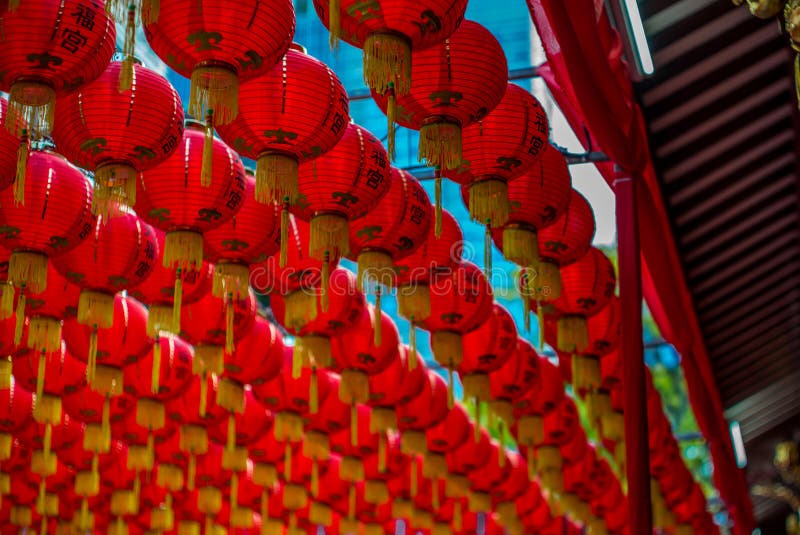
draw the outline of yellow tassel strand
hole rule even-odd
[[[447,396],[447,404],[449,409],[452,409],[454,405],[454,376],[453,371],[452,360],[451,359],[450,364],[447,368],[448,381]]]
[[[312,370],[310,383],[309,402],[309,410],[310,414],[317,414],[319,410],[318,391],[318,382],[317,371],[316,366],[312,366]]]
[[[25,320],[26,298],[25,289],[24,286],[21,290],[20,295],[18,299],[15,316],[14,344],[18,346],[21,344]]]
[[[319,495],[319,468],[318,461],[314,458],[312,460],[311,483],[311,488],[312,496],[316,499]]]
[[[46,358],[46,352],[42,350],[39,357],[38,364],[37,376],[36,385],[36,399],[38,400],[42,399],[45,376]]]
[[[179,267],[176,271],[176,277],[173,292],[172,319],[172,332],[176,334],[180,333],[181,325],[181,314],[183,290],[182,273],[182,268]]]
[[[191,491],[195,490],[196,468],[196,457],[194,453],[190,453],[189,458],[187,470],[187,489]]]
[[[484,272],[488,280],[491,280],[492,264],[492,238],[490,226],[491,226],[491,220],[486,219],[486,226],[484,234]]]
[[[589,336],[586,318],[579,316],[566,315],[558,318],[557,323],[557,342],[558,350],[564,352],[581,352],[587,349],[589,345]]]
[[[544,314],[543,303],[537,301],[537,311],[538,333],[538,346],[540,351],[544,351],[545,335],[545,321]]]
[[[267,490],[263,488],[261,498],[261,512],[262,522],[265,524],[269,521],[269,494]]]
[[[134,59],[136,28],[136,8],[132,3],[128,9],[125,35],[123,49],[124,59],[121,66],[119,82],[119,91],[123,92],[131,89],[133,83],[134,71]]]
[[[534,482],[536,475],[536,464],[534,454],[534,449],[531,445],[527,449],[526,461],[529,481]]]
[[[528,268],[520,268],[520,295],[523,305],[524,330],[526,333],[530,333],[530,315],[531,311],[530,304],[530,300],[528,283],[529,279]]]
[[[279,267],[284,268],[288,261],[288,239],[289,217],[289,201],[288,197],[284,197],[282,202],[281,215],[280,242],[280,246]]]
[[[199,415],[201,418],[205,418],[207,410],[207,403],[208,381],[208,377],[206,373],[204,373],[201,378],[200,387]]]
[[[362,291],[366,291],[366,287],[369,281],[375,281],[378,285],[382,285],[386,287],[392,287],[394,282],[394,270],[392,257],[384,251],[364,251],[358,254],[357,263],[358,270],[357,277],[359,287]]]
[[[474,437],[474,441],[476,444],[480,442],[481,432],[481,404],[476,400],[474,400],[475,410],[475,416]]]
[[[202,235],[192,231],[184,230],[167,232],[165,239],[164,249],[162,258],[164,267],[171,269],[179,267],[185,271],[198,269],[202,266],[203,256],[203,240]]]
[[[231,476],[230,489],[230,496],[229,501],[232,507],[238,506],[238,492],[239,480],[238,473],[234,471]]]
[[[38,316],[30,318],[29,321],[27,341],[26,345],[29,349],[38,350],[43,350],[49,353],[55,352],[59,350],[61,346],[61,321],[54,318]]]
[[[94,325],[90,334],[88,356],[87,368],[86,372],[87,376],[87,380],[90,386],[94,386],[94,381],[98,348],[98,332],[97,325]]]
[[[353,402],[350,407],[350,436],[351,446],[356,447],[358,444],[358,416],[357,405]]]
[[[8,278],[8,282],[19,288],[22,294],[26,288],[34,294],[42,293],[47,288],[47,278],[48,258],[43,254],[31,252],[18,252],[16,251],[11,254],[9,261]]]
[[[151,392],[156,395],[160,389],[159,381],[160,383],[161,354],[161,346],[160,337],[157,337],[153,346],[153,360],[151,374]]]
[[[375,348],[379,348],[382,343],[382,335],[381,298],[381,287],[377,286],[375,293],[375,303],[373,323],[374,337],[373,344]]]
[[[414,455],[412,459],[412,463],[410,465],[410,495],[412,498],[416,498],[418,491],[418,456]]]
[[[213,165],[213,149],[214,133],[213,110],[210,109],[206,111],[205,120],[205,132],[202,156],[200,183],[202,187],[210,187],[212,181]]]
[[[492,221],[493,226],[500,227],[506,224],[508,220],[510,211],[510,203],[508,197],[508,186],[505,181],[491,179],[473,183],[469,186],[469,205],[468,207],[470,215],[475,221],[483,222],[488,220]]]
[[[0,308],[0,320],[4,320],[10,317],[14,312],[14,304],[15,290],[13,285],[7,281],[5,282],[0,282]]]
[[[48,422],[45,425],[43,440],[43,453],[45,458],[49,457],[51,449],[52,439],[52,424]]]
[[[227,298],[226,309],[225,351],[229,354],[233,353],[235,349],[234,340],[234,317],[233,294],[229,293]]]
[[[386,437],[386,433],[380,433],[379,437],[378,450],[378,469],[379,473],[385,473],[387,466],[387,456]]]
[[[285,325],[289,328],[299,330],[312,321],[317,318],[317,296],[314,292],[301,289],[289,293],[284,299],[285,305]]]
[[[442,178],[437,166],[435,181],[435,236],[437,239],[441,238],[442,230],[442,188]]]
[[[5,124],[7,129],[14,135],[19,137],[23,128],[25,128],[30,139],[39,139],[50,136],[54,117],[55,92],[53,88],[38,82],[30,81],[12,83],[9,93],[9,100]]]
[[[296,159],[287,155],[276,153],[266,153],[259,156],[256,165],[256,178],[255,197],[258,202],[263,204],[278,203],[286,201],[291,205],[296,204],[299,199],[299,186],[298,175],[299,165]]]
[[[395,138],[396,140],[396,118],[397,112],[396,97],[393,82],[389,82],[389,86],[386,91],[387,97],[387,154],[391,162],[394,161],[396,153]],[[365,59],[366,57],[366,46],[365,48]]]
[[[461,531],[463,527],[463,514],[462,501],[459,499],[454,502],[453,525],[456,531]]]
[[[24,192],[29,150],[29,141],[26,129],[22,129],[22,134],[17,155],[17,163],[15,180],[14,185],[14,201],[16,205],[24,205]]]
[[[408,371],[415,371],[417,364],[417,352],[416,329],[412,316],[409,328],[409,343],[410,349],[408,355],[408,361],[407,363]]]
[[[431,482],[431,487],[432,485],[431,492],[432,493],[431,500],[431,505],[434,510],[438,510],[440,507],[439,482],[438,478],[434,477]]]
[[[11,388],[12,366],[10,359],[10,357],[0,357],[0,390],[8,389]],[[2,456],[2,434],[0,434],[0,460],[4,460]]]
[[[331,50],[336,51],[338,48],[338,43],[341,36],[341,23],[340,0],[329,0],[329,18],[330,46]]]
[[[207,110],[212,110],[214,125],[224,125],[230,123],[238,114],[238,97],[239,81],[234,71],[217,63],[213,65],[196,67],[192,72],[190,87],[189,113],[196,117],[205,117]]]
[[[226,443],[226,448],[229,452],[234,450],[236,446],[236,422],[234,414],[230,414],[228,418],[227,432]]]
[[[284,449],[284,481],[291,481],[292,473],[292,447],[290,442],[286,441]]]
[[[461,127],[457,124],[445,122],[437,122],[421,126],[420,133],[418,159],[430,166],[438,166],[445,170],[451,170],[458,169],[462,161]]]
[[[355,515],[356,505],[356,485],[352,482],[349,487],[348,504],[348,519],[354,519]]]
[[[320,304],[323,312],[327,312],[329,303],[329,294],[330,272],[330,252],[325,251],[322,265],[321,282],[321,289]]]
[[[291,376],[293,380],[297,380],[301,377],[304,360],[306,356],[306,351],[304,346],[302,336],[295,339],[295,344],[292,356],[292,363]]]

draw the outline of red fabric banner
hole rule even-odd
[[[637,189],[638,221],[640,226],[643,286],[644,297],[662,334],[680,352],[690,400],[699,426],[707,441],[715,467],[714,482],[729,510],[736,534],[749,535],[754,527],[752,508],[744,473],[736,465],[727,424],[723,417],[722,406],[713,376],[710,360],[698,323],[648,149],[645,123],[634,96],[618,35],[611,25],[602,0],[528,0],[528,5],[549,61],[539,71],[574,130],[582,138],[587,130],[592,143],[632,176],[639,177],[642,182]],[[612,165],[602,165],[597,166],[609,184],[613,184],[614,175]]]

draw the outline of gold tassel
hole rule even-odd
[[[256,165],[256,178],[255,197],[258,203],[264,204],[285,202],[291,205],[296,204],[299,198],[299,186],[298,175],[299,165],[297,160],[292,156],[276,153],[266,153],[259,156]]]
[[[376,299],[375,303],[373,323],[374,337],[373,344],[377,349],[382,345],[382,334],[381,330],[382,328],[381,305],[381,287],[377,286],[375,292]]]
[[[114,308],[114,295],[106,293],[84,289],[80,292],[78,307],[77,319],[80,324],[105,329],[109,329],[113,326]]]
[[[141,9],[141,14],[142,22],[147,25],[157,23],[160,15],[160,0],[144,0]]]
[[[358,444],[358,414],[357,407],[356,403],[351,403],[350,410],[350,436],[351,446],[356,447]]]
[[[225,351],[229,354],[233,354],[235,349],[234,338],[234,317],[233,294],[229,292],[226,307],[226,330],[225,332],[226,336]]]
[[[462,162],[461,126],[443,121],[423,125],[420,129],[418,159],[425,162],[428,166],[440,167],[445,170],[451,170],[458,169]]]
[[[312,292],[306,292],[301,289],[292,292],[285,296],[284,300],[285,306],[285,313],[284,322],[287,327],[297,330],[301,330],[305,325],[317,318],[317,296]]]
[[[328,251],[325,251],[322,265],[321,282],[321,289],[320,304],[323,312],[327,312],[329,303],[329,294],[330,272],[330,255]]]
[[[211,110],[213,114],[214,125],[224,125],[230,123],[238,114],[238,95],[239,81],[235,72],[218,64],[211,66],[199,66],[192,70],[190,88],[189,113],[196,117],[205,117],[207,110]]]
[[[359,288],[364,292],[366,286],[369,281],[374,281],[379,285],[390,287],[394,285],[394,270],[392,257],[384,251],[364,251],[358,254],[357,263],[357,277]]]
[[[21,344],[25,319],[26,299],[24,284],[21,289],[17,304],[16,311],[14,339],[14,343],[17,347]]]
[[[30,252],[18,252],[16,251],[11,253],[7,278],[8,282],[20,288],[21,295],[26,289],[35,294],[45,291],[47,283],[48,257],[40,253]]]
[[[289,217],[289,202],[288,197],[284,197],[282,204],[281,215],[280,242],[280,246],[279,267],[284,268],[288,261],[288,239]]]
[[[416,329],[414,321],[412,316],[410,321],[409,330],[409,340],[410,350],[408,354],[408,361],[407,363],[408,371],[415,371],[417,364],[417,352]]]
[[[153,360],[151,372],[151,393],[156,394],[159,392],[160,388],[159,381],[160,383],[161,354],[161,346],[160,337],[157,337],[153,346]]]
[[[96,370],[96,363],[98,348],[98,332],[97,325],[94,325],[90,334],[88,356],[87,368],[86,372],[87,376],[87,380],[90,386],[94,386],[94,381]]]
[[[17,155],[17,163],[15,180],[14,185],[14,201],[16,205],[24,205],[24,199],[25,183],[28,160],[29,148],[29,141],[26,129],[22,129],[22,134]]]
[[[488,280],[491,280],[492,264],[492,238],[490,226],[491,226],[491,219],[486,219],[486,226],[484,234],[484,272]]]
[[[112,163],[113,164],[102,164],[95,170],[94,179],[94,194],[92,200],[92,213],[106,219],[117,216],[124,211],[124,207],[136,205],[136,179],[138,174],[135,168],[128,165]]]
[[[564,352],[581,352],[587,349],[589,345],[589,337],[587,324],[587,320],[582,316],[566,315],[558,318],[557,323],[557,342],[558,350]]]
[[[356,506],[356,487],[355,483],[351,483],[349,487],[348,500],[348,518],[352,520],[355,516]]]
[[[535,229],[510,226],[503,229],[502,237],[503,253],[506,259],[520,265],[523,269],[537,266],[540,262],[538,240]]]
[[[9,13],[13,13],[14,12],[19,8],[20,0],[9,0],[7,9]]]
[[[12,84],[9,93],[9,99],[5,124],[7,129],[14,135],[20,137],[22,128],[26,128],[29,139],[39,139],[50,136],[54,117],[55,92],[53,88],[40,82],[28,81],[21,81]]]
[[[461,499],[457,499],[454,504],[453,521],[453,526],[457,532],[463,530],[463,516],[462,503]]]
[[[36,399],[41,401],[43,394],[43,389],[45,377],[46,357],[46,352],[41,349],[38,364],[37,376],[36,385]]]
[[[51,449],[52,437],[52,423],[48,422],[45,425],[43,440],[43,453],[45,459],[49,457]]]
[[[448,381],[447,400],[448,409],[452,409],[454,405],[454,381],[452,361],[451,359],[450,364],[447,368]]]
[[[265,487],[262,491],[261,500],[261,514],[262,522],[265,524],[269,521],[269,494]]]
[[[131,89],[134,75],[134,61],[136,28],[136,7],[132,4],[128,7],[127,20],[123,49],[124,59],[121,66],[119,82],[119,91],[122,92]]]
[[[435,173],[435,238],[440,240],[442,232],[442,192],[442,178],[438,166]]]
[[[536,466],[534,454],[534,449],[532,446],[528,446],[527,451],[526,460],[528,476],[529,479],[532,483],[535,479],[536,475]]]
[[[187,470],[187,489],[191,491],[195,490],[196,468],[196,457],[194,453],[190,453],[189,458]]]
[[[545,334],[545,323],[543,303],[537,301],[537,311],[538,333],[538,344],[540,352],[544,352]]]
[[[530,333],[530,315],[531,311],[530,306],[530,300],[528,286],[528,275],[527,268],[520,268],[520,292],[523,305],[524,329],[526,333]]]
[[[475,408],[475,414],[474,437],[474,441],[476,444],[480,442],[481,432],[481,404],[476,400],[474,400]]]
[[[501,180],[490,179],[470,184],[469,189],[469,204],[468,208],[471,217],[476,221],[482,222],[487,220],[491,221],[493,226],[500,227],[507,223],[511,209],[508,197],[508,186],[506,182]]]
[[[391,91],[390,96],[394,95],[392,90],[396,89],[398,95],[406,95],[411,87],[411,46],[409,42],[404,36],[386,33],[372,33],[366,38],[363,48],[363,64],[364,80],[367,86],[380,95]]]
[[[432,494],[431,501],[432,508],[437,511],[440,507],[439,484],[438,477],[433,477],[431,483],[432,487],[431,490]]]
[[[164,268],[172,269],[180,267],[185,271],[201,269],[203,258],[203,240],[202,235],[193,231],[184,230],[167,231],[162,259]]]
[[[210,187],[212,179],[213,166],[213,146],[214,136],[213,109],[206,110],[205,133],[202,156],[200,183],[202,187]]]
[[[397,297],[398,312],[404,317],[409,319],[412,323],[422,321],[428,318],[430,314],[430,290],[428,286],[410,285],[398,288]]]
[[[37,316],[29,319],[27,342],[26,344],[29,349],[38,350],[44,350],[49,353],[55,352],[59,350],[61,346],[61,322],[59,319],[41,316]]]
[[[482,402],[487,402],[491,401],[491,387],[488,374],[477,372],[476,373],[464,374],[461,375],[461,380],[465,399],[466,398],[474,398]]]
[[[304,362],[306,355],[306,349],[303,344],[303,337],[297,337],[292,355],[292,367],[291,376],[293,380],[298,380],[301,376]]]
[[[207,406],[207,401],[208,381],[207,374],[203,373],[201,377],[200,386],[199,414],[200,418],[205,418],[206,414]]]
[[[10,317],[14,312],[14,307],[15,287],[9,282],[5,281],[0,283],[0,291],[2,292],[0,295],[0,320],[4,320]]]
[[[312,496],[316,499],[319,495],[319,467],[317,459],[313,457],[312,461],[311,480],[311,488]]]
[[[536,288],[537,294],[542,301],[552,302],[559,298],[561,294],[561,276],[559,268],[556,264],[542,259],[539,264],[537,272],[537,277]]]
[[[312,370],[310,382],[309,403],[309,410],[310,414],[317,414],[319,409],[318,394],[318,382],[317,371],[316,366],[312,366]]]
[[[0,357],[0,390],[8,389],[11,388],[12,366],[10,357]],[[2,446],[0,446],[0,460],[4,460],[2,456]],[[2,433],[0,433],[0,444],[2,444]]]
[[[441,330],[442,331],[436,331],[431,334],[431,348],[435,359],[441,366],[449,366],[453,368],[458,368],[461,364],[463,357],[463,352],[462,337],[459,333]]]
[[[341,36],[341,23],[340,0],[329,0],[329,20],[330,46],[331,50],[336,51],[338,48],[338,42]]]
[[[333,214],[320,214],[311,218],[310,225],[309,248],[309,256],[323,262],[328,254],[332,253],[335,255],[346,256],[349,252],[349,225],[347,219],[339,215]]]
[[[389,500],[389,491],[387,483],[381,480],[366,480],[364,487],[365,502],[375,505],[379,505],[386,504]]]
[[[176,277],[173,292],[172,319],[172,332],[176,334],[180,333],[181,325],[181,314],[183,290],[182,275],[182,268],[178,267],[176,271]]]
[[[387,96],[387,153],[390,161],[394,161],[396,154],[395,140],[396,138],[396,97],[393,82],[389,82],[388,87],[386,92]],[[365,47],[365,64],[366,62],[366,45]],[[365,67],[365,76],[366,74],[366,65]]]
[[[232,507],[238,507],[238,486],[239,482],[238,474],[235,470],[231,475],[230,490],[230,496],[229,500]]]

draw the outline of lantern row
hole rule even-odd
[[[77,524],[97,527],[110,520],[100,502],[100,459],[119,439],[127,445],[127,470],[137,474],[123,490],[141,498],[142,473],[161,469],[157,446],[169,431],[190,451],[185,471],[167,469],[157,488],[170,490],[157,505],[174,528],[186,504],[197,508],[208,532],[227,503],[230,526],[240,503],[238,481],[259,467],[238,420],[250,404],[262,421],[252,425],[253,434],[272,432],[277,442],[313,444],[299,456],[283,445],[283,478],[261,479],[260,515],[241,513],[266,529],[278,529],[286,518],[290,530],[328,522],[306,521],[298,511],[319,494],[313,473],[332,463],[310,422],[328,397],[341,405],[332,420],[350,431],[350,448],[358,448],[361,431],[368,428],[386,454],[393,437],[411,469],[399,479],[410,491],[387,492],[399,511],[376,522],[356,514],[361,477],[350,476],[341,532],[405,517],[413,527],[442,530],[448,519],[439,485],[454,479],[449,497],[479,513],[517,533],[562,523],[552,518],[528,525],[515,505],[523,478],[512,479],[510,466],[539,475],[548,514],[582,521],[598,532],[625,530],[623,493],[604,492],[608,504],[596,509],[590,492],[567,484],[566,470],[601,463],[587,444],[557,373],[544,382],[527,368],[546,361],[519,339],[510,314],[494,302],[486,275],[462,258],[459,224],[441,207],[441,175],[459,182],[472,217],[486,225],[486,251],[493,241],[520,267],[520,291],[527,309],[536,310],[543,331],[571,365],[574,388],[590,407],[590,418],[620,457],[621,423],[613,389],[603,382],[603,368],[619,339],[614,270],[606,256],[589,246],[595,229],[591,208],[571,187],[565,159],[547,143],[548,121],[536,98],[508,82],[505,57],[495,38],[477,23],[462,20],[466,2],[434,2],[418,13],[405,3],[315,5],[334,36],[365,48],[365,79],[390,122],[388,153],[373,134],[350,122],[347,95],[332,70],[291,43],[295,23],[291,3],[223,2],[132,2],[86,3],[85,1],[11,1],[2,17],[6,40],[17,46],[0,60],[11,101],[0,108],[8,131],[1,134],[0,232],[10,256],[0,315],[7,318],[8,396],[33,390],[32,416],[12,403],[6,442],[16,446],[26,425],[43,446],[24,466],[41,479],[34,508],[14,495],[8,515],[19,525],[49,518],[47,480],[59,468],[52,437],[69,416],[78,420],[89,465],[67,464],[80,504]],[[491,413],[515,435],[523,458],[495,444],[474,465],[453,468],[431,455],[457,451],[468,439],[430,448],[428,432],[461,410],[452,399],[453,372],[459,372],[467,397],[491,405]],[[677,455],[667,461],[669,484],[660,479],[664,524],[703,531],[710,523],[699,491]],[[415,178],[390,166],[394,123],[421,130],[420,159],[438,169],[435,207]],[[429,373],[416,394],[382,406],[372,398],[382,388],[394,396],[399,379],[386,370],[423,368],[414,343],[417,326],[430,331],[434,358],[451,373],[449,384]],[[140,20],[153,51],[192,82],[189,110],[198,120],[184,121],[183,104],[167,80],[132,60],[133,39]],[[193,449],[206,453],[215,406],[225,414],[225,446],[210,468],[218,479],[173,506],[173,494],[192,491],[198,468]],[[263,364],[258,352],[278,344],[273,326],[255,319],[251,287],[268,296],[275,318],[296,337],[296,346]],[[396,292],[399,312],[411,322],[410,349],[400,345],[396,327],[379,308],[383,291]],[[68,388],[97,394],[91,422],[60,408]],[[143,331],[131,336],[146,348],[140,353],[123,349],[136,299],[148,304]],[[127,17],[124,62],[110,62],[115,36],[112,18]],[[112,400],[127,399],[122,435],[144,428],[135,439],[114,434]],[[433,482],[429,506],[414,505],[420,486],[418,468]],[[199,420],[175,420],[166,400],[186,402]],[[139,499],[117,498],[119,517],[137,516]],[[308,482],[291,478],[295,457],[311,464]],[[68,349],[67,322],[83,333],[82,351]],[[32,149],[31,141],[51,135],[60,154]],[[282,492],[286,514],[270,515],[270,493]],[[357,277],[336,266],[345,255],[359,262]],[[472,448],[487,441],[480,420],[473,426]],[[237,153],[257,161],[254,177],[246,174]],[[658,447],[672,439],[668,425],[658,428]],[[376,308],[366,307],[362,289],[376,292]],[[492,497],[492,489],[514,484],[508,496]],[[453,507],[451,529],[465,530]],[[85,370],[65,356],[68,351],[85,362]],[[549,403],[521,400],[554,394]],[[250,336],[252,345],[241,352],[237,345]],[[72,163],[93,173],[91,183]],[[691,496],[689,511],[674,510]],[[319,500],[332,511],[337,500]],[[103,350],[104,338],[119,345]]]

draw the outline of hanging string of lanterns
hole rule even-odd
[[[364,77],[391,124],[387,151],[374,135],[350,121],[347,94],[332,70],[291,43],[295,23],[291,2],[223,2],[120,2],[19,0],[0,15],[9,51],[0,62],[0,87],[11,94],[0,106],[7,129],[0,138],[0,525],[56,533],[76,530],[125,534],[152,531],[184,533],[251,532],[298,535],[322,526],[334,533],[385,534],[401,519],[409,529],[440,535],[483,533],[620,533],[626,529],[622,388],[616,277],[609,259],[591,245],[595,223],[590,205],[571,186],[565,159],[549,142],[547,117],[535,97],[507,80],[506,59],[494,36],[477,23],[463,20],[465,1],[384,2],[378,7],[346,1],[314,2],[331,35],[364,49]],[[421,130],[420,158],[460,184],[471,216],[486,227],[486,252],[493,243],[519,268],[524,311],[536,310],[544,339],[559,352],[559,366],[541,355],[494,297],[488,274],[462,256],[463,235],[457,220],[441,207],[439,182],[434,205],[416,177],[391,165],[394,123]],[[683,463],[655,389],[647,385],[655,524],[678,533],[711,533],[703,495]],[[176,91],[165,78],[132,61],[133,34],[140,21],[151,47],[172,69],[192,80],[188,121]],[[399,314],[411,322],[407,346],[380,301],[395,292]],[[124,61],[113,63],[114,17],[127,20]],[[426,363],[416,347],[417,326],[430,332],[434,363]],[[338,265],[342,256],[358,263],[357,274]],[[581,428],[578,406],[585,406],[591,429]],[[256,172],[246,172],[239,155],[256,160]],[[54,147],[30,144],[52,133]],[[456,401],[459,382],[466,402]],[[575,399],[563,388],[571,380]]]

